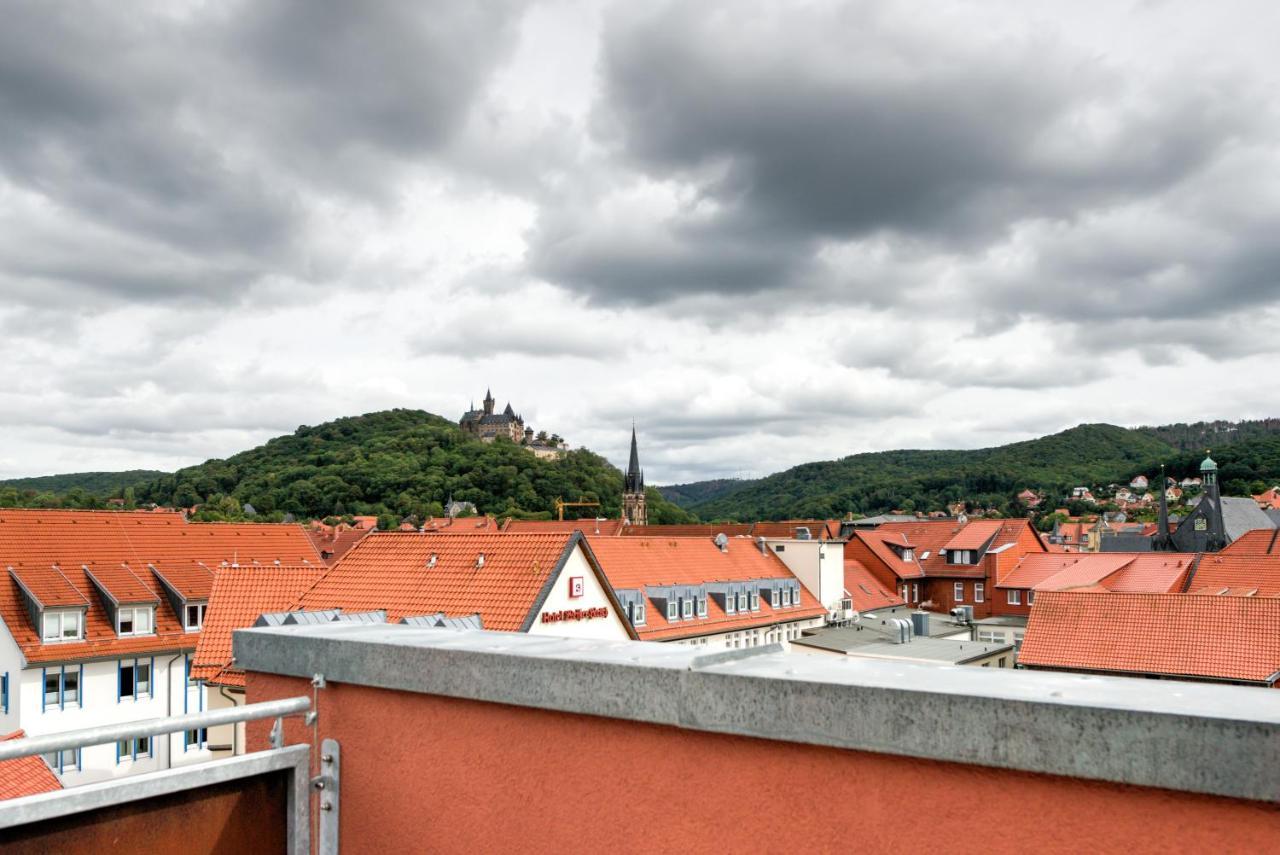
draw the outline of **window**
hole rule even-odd
[[[904,601],[908,601],[908,594],[909,586],[905,584],[900,589],[901,593],[901,597]]]
[[[151,747],[150,737],[143,736],[131,739],[125,739],[117,741],[117,763],[121,760],[135,760],[141,757],[150,757]]]
[[[920,600],[919,583],[912,583],[913,594],[912,601],[915,602],[919,602]]]
[[[760,595],[758,590],[754,590],[750,592],[751,611],[758,611],[761,606]]]
[[[207,728],[201,728],[197,730],[185,730],[184,750],[196,750],[204,747],[207,742]]]
[[[67,749],[62,751],[43,755],[45,760],[54,771],[60,774],[69,771],[74,771],[80,768],[80,749]]]
[[[979,582],[974,584],[974,601],[977,603],[983,603],[985,600],[985,584]]]
[[[678,619],[678,612],[677,614],[678,605],[676,599],[669,599],[667,602],[667,621],[674,621]]]
[[[127,698],[132,700],[136,700],[143,695],[152,695],[151,687],[152,665],[150,660],[124,660],[119,663],[118,692],[118,700]]]
[[[203,603],[189,604],[185,606],[185,628],[189,631],[196,631],[202,628],[207,604]]]
[[[737,607],[739,612],[744,612],[748,610],[748,596],[746,592],[742,590],[737,597]]]
[[[693,601],[689,598],[681,598],[681,617],[684,619],[689,619],[693,617]]]
[[[634,625],[644,625],[645,621],[645,612],[646,608],[645,603],[642,599],[634,603],[633,622]]]
[[[953,565],[964,564],[973,564],[973,550],[957,550],[953,549],[948,552],[948,563]]]
[[[774,548],[775,548],[775,552],[781,552],[785,551],[785,545],[781,544],[777,544]]]
[[[791,589],[787,587],[782,589],[782,606],[786,607],[791,605]]]
[[[117,616],[117,629],[119,635],[124,636],[148,634],[152,633],[152,607],[148,606],[120,607]]]
[[[735,614],[736,608],[735,610],[736,597],[734,593],[730,591],[725,596],[725,612],[730,615]]]
[[[707,617],[708,613],[707,598],[704,596],[697,599],[697,613],[698,617],[703,618]]]
[[[43,669],[43,683],[42,712],[52,708],[63,709],[69,704],[81,707],[80,689],[83,665],[75,665]]]
[[[998,667],[1003,668],[1007,668],[1007,657],[1000,657],[998,661]]]
[[[960,603],[964,601],[964,585],[961,581],[954,583],[954,600],[956,603]]]
[[[996,643],[1003,642],[1004,638],[1003,632],[999,631],[983,630],[979,630],[978,635],[979,642]]]
[[[1013,605],[1021,605],[1020,590],[1009,590],[1007,593],[1007,603]]]
[[[82,636],[82,613],[77,610],[64,610],[62,611],[46,611],[43,616],[43,632],[42,637],[45,642],[54,641],[79,640]]]
[[[1027,592],[1027,604],[1031,606],[1034,602],[1034,591],[1029,589]]]
[[[774,608],[779,608],[781,601],[781,596],[780,591],[776,588],[770,590],[770,596],[771,606]]]
[[[8,715],[9,709],[9,675],[7,671],[2,675],[0,675],[0,713]]]

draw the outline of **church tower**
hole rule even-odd
[[[625,474],[622,501],[623,516],[631,525],[647,525],[647,512],[643,473],[639,466],[636,434],[633,424],[629,464]]]
[[[484,412],[485,416],[492,416],[494,413],[495,401],[490,390],[487,389],[485,398],[483,402]]]

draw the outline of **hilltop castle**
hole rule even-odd
[[[525,447],[537,457],[556,459],[565,453],[566,445],[561,437],[554,435],[548,438],[544,432],[535,437],[533,429],[526,426],[522,416],[517,414],[509,402],[501,413],[495,412],[496,401],[491,394],[491,390],[487,390],[482,409],[476,410],[473,405],[460,419],[459,426],[463,431],[485,442],[492,442],[501,436]]]
[[[496,401],[488,389],[483,404],[483,410],[476,410],[474,406],[463,415],[459,422],[460,428],[484,441],[491,442],[498,436],[504,436],[517,443],[524,439],[526,433],[523,418],[515,413],[509,402],[502,413],[494,413]],[[532,428],[526,432],[532,437]]]

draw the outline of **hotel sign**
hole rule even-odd
[[[608,609],[604,607],[569,609],[552,612],[541,612],[541,623],[545,624],[606,618],[608,614]]]

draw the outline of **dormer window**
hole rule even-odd
[[[83,613],[78,610],[61,610],[57,611],[45,611],[43,615],[43,626],[42,639],[47,642],[79,640],[83,638]]]
[[[748,602],[748,595],[745,591],[738,593],[737,600],[737,607],[739,612],[747,612],[749,607]]]
[[[677,613],[678,606],[676,601],[674,598],[667,601],[667,621],[676,621],[678,618],[678,611]]]
[[[643,599],[635,601],[632,616],[632,623],[636,626],[640,626],[645,624],[645,603]]]
[[[207,603],[193,603],[185,605],[184,611],[184,626],[187,631],[199,631],[202,627],[207,607]]]
[[[963,550],[951,549],[948,554],[948,563],[952,565],[970,565],[975,563],[975,550]]]
[[[681,599],[681,615],[683,619],[691,619],[693,616],[693,599],[685,597]]]
[[[752,611],[758,611],[760,608],[760,595],[758,590],[752,590],[750,594],[751,607]]]
[[[707,601],[705,594],[697,599],[697,613],[698,617],[703,618],[707,617],[708,613],[708,608]]]
[[[786,607],[791,605],[791,597],[792,593],[790,587],[784,587],[782,591],[782,606]]]
[[[906,562],[910,562],[914,561],[914,549],[909,548],[902,550],[902,560]]]
[[[117,630],[119,636],[129,636],[153,634],[153,606],[132,606],[120,607],[117,612]]]

